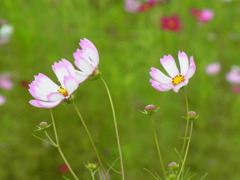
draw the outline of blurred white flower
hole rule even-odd
[[[13,26],[7,24],[3,24],[0,29],[0,44],[7,44],[5,43],[9,42],[9,40],[13,32],[13,28],[14,30]]]
[[[235,84],[239,84],[240,82],[240,66],[234,66],[230,69],[232,70],[226,74],[226,78],[230,83]]]
[[[0,95],[0,106],[4,104],[5,104],[6,100],[6,98],[2,95]]]

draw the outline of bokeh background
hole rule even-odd
[[[239,65],[240,34],[240,2],[236,0],[228,2],[217,0],[194,1],[190,0],[176,1],[172,0],[167,3],[159,3],[147,12],[137,13],[130,13],[125,10],[123,1],[117,0],[27,0],[1,0],[0,11],[0,18],[5,19],[14,27],[14,31],[8,43],[0,46],[0,73],[9,73],[13,82],[13,88],[9,91],[0,89],[0,93],[6,97],[6,103],[0,106],[0,180],[42,180],[63,179],[62,175],[71,178],[71,174],[64,170],[63,162],[56,149],[34,138],[32,134],[43,137],[43,133],[33,131],[41,121],[51,122],[49,110],[32,107],[28,102],[32,98],[25,83],[30,83],[39,72],[43,73],[56,80],[50,65],[64,57],[73,63],[73,54],[78,47],[79,40],[85,37],[92,41],[98,49],[100,56],[100,64],[99,68],[110,89],[115,106],[119,128],[126,174],[126,180],[140,180],[153,179],[143,168],[158,172],[160,168],[155,147],[150,120],[140,112],[148,104],[153,104],[160,108],[154,117],[157,125],[159,141],[164,157],[165,164],[179,160],[174,148],[180,149],[182,141],[180,137],[184,132],[185,122],[182,117],[185,113],[185,106],[183,93],[165,92],[160,92],[151,87],[149,81],[150,77],[149,72],[151,67],[162,69],[158,59],[170,53],[177,59],[177,54],[179,50],[186,52],[189,56],[193,55],[198,69],[186,89],[188,94],[190,109],[196,111],[200,117],[195,121],[192,141],[187,162],[191,172],[196,174],[193,179],[199,179],[208,171],[207,180],[236,180],[240,179],[239,165],[240,161],[240,115],[239,111],[240,99],[238,92],[232,92],[232,85],[226,80],[225,75],[233,65]],[[113,163],[118,157],[118,152],[110,106],[104,86],[100,80],[83,82],[79,87],[75,101],[87,124],[105,165]],[[59,105],[53,109],[62,148],[74,170],[83,179],[90,179],[90,175],[85,166],[88,162],[96,162],[96,157],[83,127],[72,105]],[[174,14],[179,17],[183,28],[176,32],[162,30],[160,22],[163,16],[170,16]],[[212,20],[206,23],[199,23],[190,12],[191,8],[207,8],[214,11],[214,16]],[[217,75],[211,76],[206,73],[205,68],[209,62],[220,62],[221,70]],[[111,179],[117,180],[121,177],[111,170]],[[119,161],[113,168],[120,170]],[[48,132],[53,135],[51,127]]]

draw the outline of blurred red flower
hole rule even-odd
[[[181,30],[182,27],[179,17],[175,15],[173,15],[169,17],[166,16],[162,17],[161,21],[161,25],[162,29],[172,31],[176,31],[176,32]]]
[[[26,81],[22,80],[21,82],[20,80],[20,85],[24,88],[29,88],[29,83]]]
[[[67,173],[69,170],[67,165],[65,164],[63,164],[58,167],[58,171],[61,173]]]

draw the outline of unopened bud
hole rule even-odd
[[[189,119],[191,120],[195,120],[197,117],[197,116],[196,112],[192,111],[189,111],[188,114]]]
[[[179,166],[180,165],[175,162],[172,162],[168,164],[168,167],[173,170],[178,168]]]
[[[156,107],[153,105],[148,105],[146,106],[145,107],[145,113],[149,115],[151,115],[155,113],[156,111]]]
[[[39,127],[44,128],[46,128],[48,126],[47,122],[41,122],[40,124],[39,122]]]
[[[86,166],[87,169],[91,170],[91,171],[96,169],[97,165],[94,163],[88,163]]]

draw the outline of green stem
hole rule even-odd
[[[85,122],[80,113],[75,103],[73,101],[73,104],[81,121],[84,127],[91,142],[92,146],[94,150],[98,160],[103,171],[104,172],[104,167],[99,155],[95,145],[93,141],[92,137],[88,129],[86,124],[85,123]],[[104,176],[107,178],[106,174],[104,173]]]
[[[94,173],[91,169],[90,171],[91,171],[92,180],[95,180]]]
[[[121,148],[119,135],[117,122],[116,118],[115,111],[111,95],[108,87],[106,83],[102,77],[100,77],[106,89],[109,99],[112,111],[114,123],[115,130],[116,136],[118,147],[120,162],[121,168],[122,180],[124,180],[125,179],[124,168],[122,154]]]
[[[187,95],[185,89],[186,88],[183,88],[184,98],[185,96],[186,110],[186,116],[187,114],[186,121],[186,126],[185,131],[183,144],[181,154],[181,158],[182,158],[184,154],[182,153],[184,153],[187,139],[187,137],[189,129],[189,120],[188,113],[189,109]]]
[[[180,170],[176,180],[180,180],[179,179],[181,176],[181,174],[183,170],[186,160],[190,144],[192,135],[193,125],[193,121],[191,121],[190,129],[188,142],[187,145],[183,161],[182,162]]]
[[[55,146],[58,150],[63,160],[67,166],[70,172],[74,178],[76,180],[78,180],[78,178],[72,169],[65,156],[62,151],[60,146],[58,137],[56,128],[55,121],[53,116],[52,109],[50,109],[50,111],[53,127],[54,133],[56,141],[56,143],[53,142],[49,135],[48,135],[46,131],[45,132],[48,138],[50,138],[49,140],[53,143],[56,144],[56,146]]]
[[[163,169],[161,169],[163,173],[164,179],[167,179],[165,172],[165,170],[163,160],[162,158],[160,149],[158,141],[156,132],[156,128],[154,120],[151,115],[152,128],[153,128],[154,137],[156,146],[158,152],[158,156],[160,161],[161,167]]]

